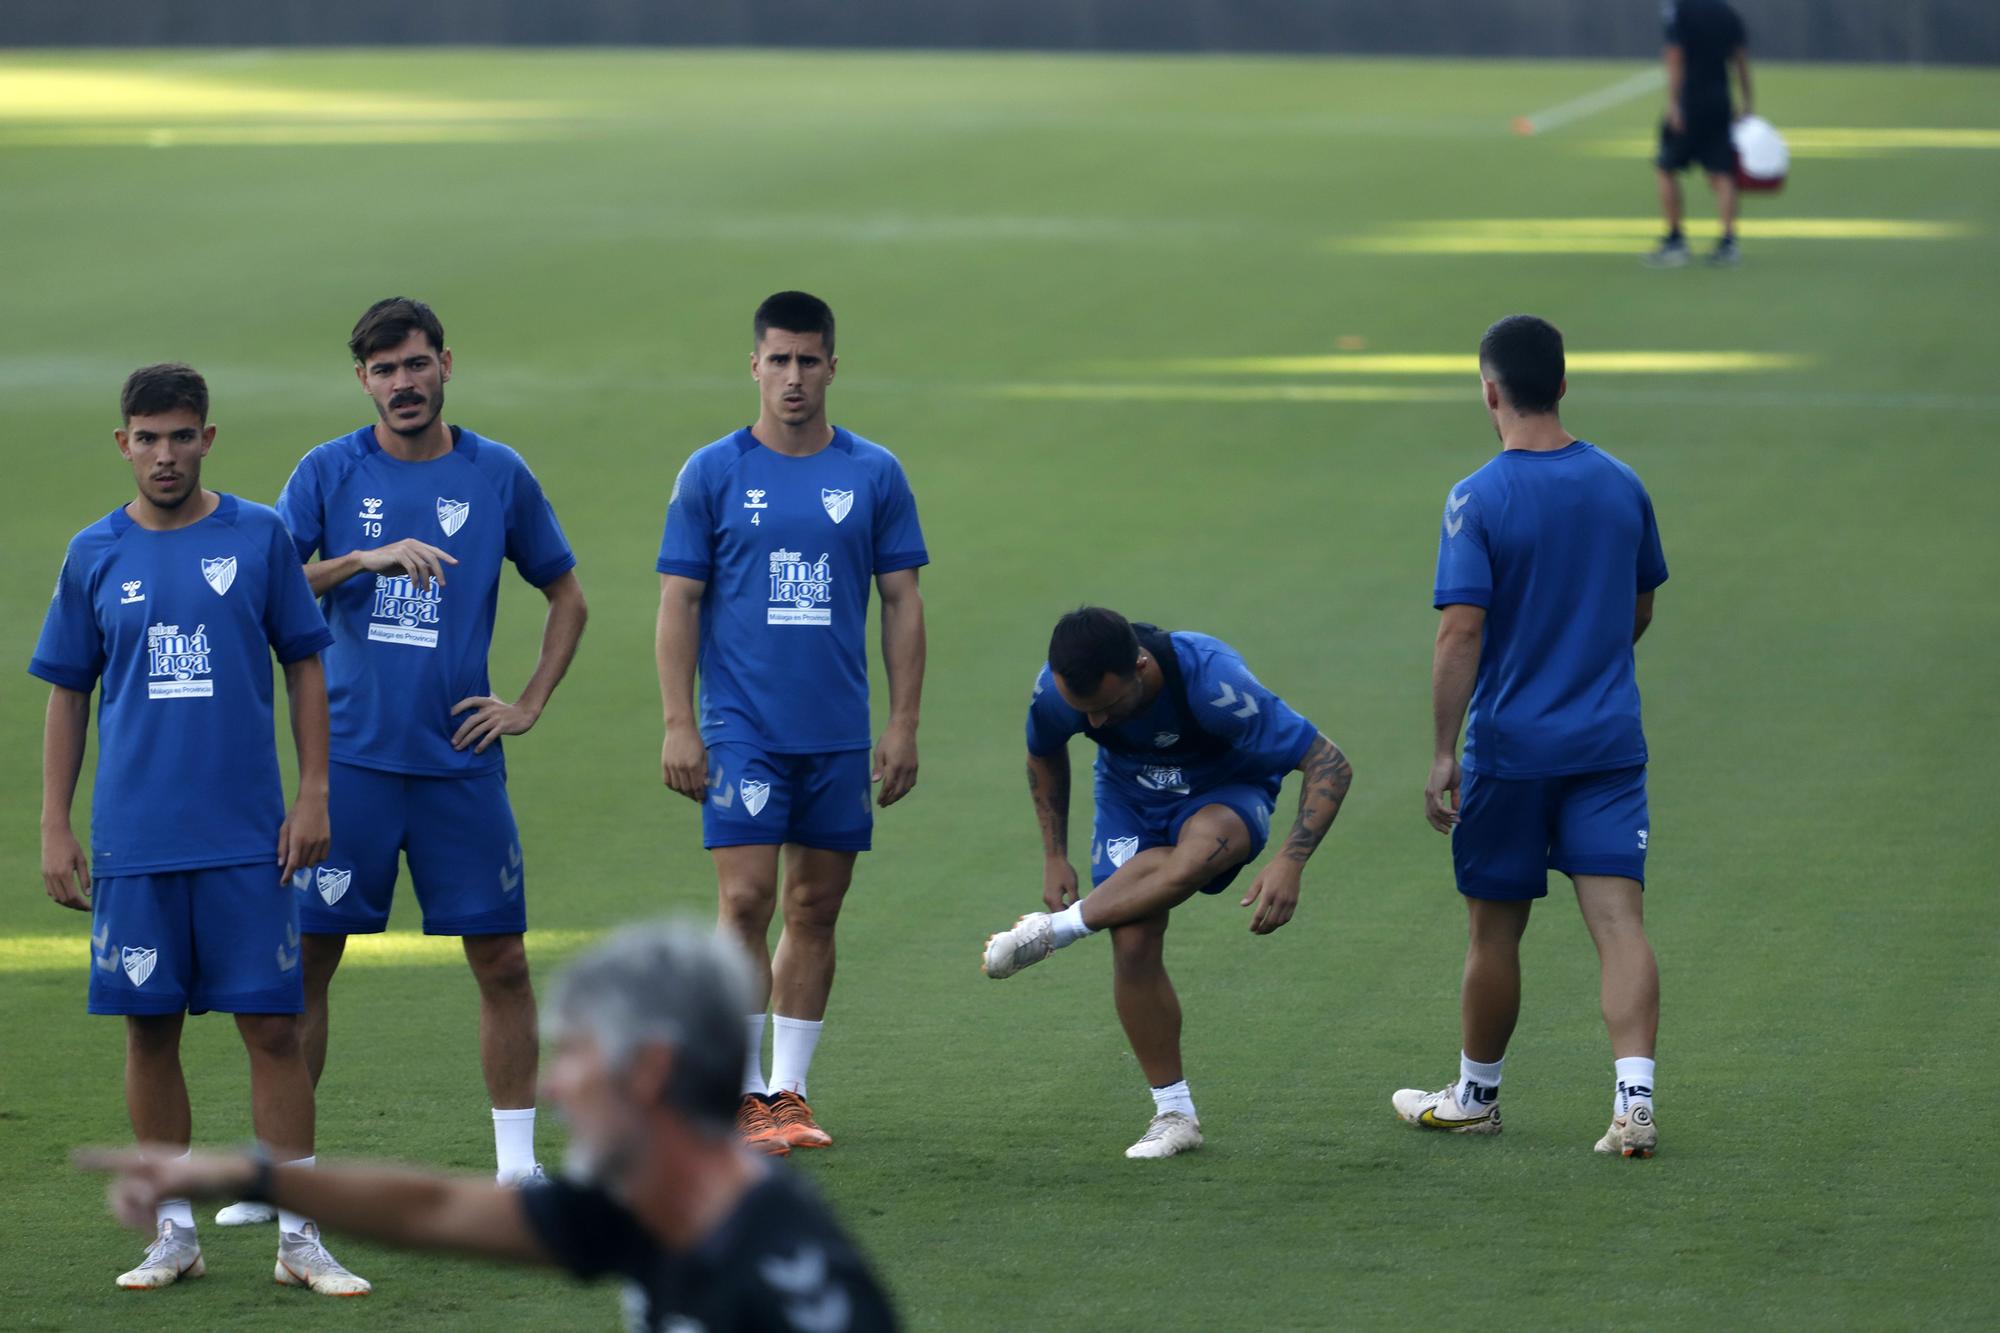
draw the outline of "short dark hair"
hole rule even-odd
[[[1083,606],[1060,617],[1051,636],[1048,657],[1051,670],[1073,688],[1095,689],[1107,674],[1126,680],[1135,675],[1141,647],[1132,624],[1123,615],[1103,607]]]
[[[1480,340],[1479,357],[1481,368],[1500,384],[1510,405],[1523,416],[1556,412],[1565,373],[1564,343],[1560,331],[1548,321],[1532,315],[1518,314],[1505,317],[1492,324]]]
[[[832,355],[835,343],[835,321],[833,312],[826,302],[808,293],[788,290],[776,293],[766,298],[758,307],[753,318],[753,346],[761,345],[767,330],[775,327],[789,332],[805,334],[816,333],[821,336],[828,354]]]
[[[202,375],[189,365],[176,361],[145,366],[133,371],[126,379],[121,390],[121,410],[123,421],[128,424],[134,416],[154,416],[182,409],[191,410],[205,425],[209,402],[208,388]]]
[[[419,300],[398,296],[377,301],[364,312],[354,326],[347,346],[356,364],[364,362],[369,356],[402,343],[413,331],[422,330],[435,351],[443,352],[446,339],[441,322],[430,306]]]

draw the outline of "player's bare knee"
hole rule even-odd
[[[464,943],[467,959],[482,990],[490,992],[525,992],[531,989],[530,967],[523,937],[519,935],[467,936]]]
[[[767,882],[730,880],[720,883],[718,891],[718,914],[720,925],[746,940],[760,941],[765,937],[776,908],[776,886]]]
[[[830,936],[834,931],[845,895],[845,888],[810,882],[787,884],[783,906],[784,923],[787,930]]]
[[[282,1014],[242,1014],[237,1016],[237,1025],[246,1049],[253,1060],[281,1062],[299,1058],[302,1052],[298,1016]]]
[[[166,1015],[128,1015],[127,1020],[127,1049],[130,1056],[143,1060],[178,1059],[182,1025],[182,1014]]]
[[[1163,957],[1164,938],[1169,922],[1168,913],[1162,912],[1146,918],[1114,927],[1111,932],[1114,969],[1121,974],[1157,970]]]

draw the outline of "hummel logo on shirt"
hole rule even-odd
[[[122,591],[121,604],[130,604],[144,602],[145,597],[142,580],[135,579],[124,581],[121,585]]]

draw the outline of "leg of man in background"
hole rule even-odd
[[[822,1027],[835,970],[835,926],[852,879],[857,853],[787,844],[783,852],[785,879],[782,901],[783,927],[771,966],[772,1063],[768,1090],[771,1112],[790,1148],[822,1148],[831,1146],[831,1137],[815,1122],[807,1099],[807,1077]]]
[[[523,934],[464,935],[462,945],[480,993],[480,1060],[491,1101],[496,1147],[496,1175],[504,1184],[532,1178],[538,1170],[534,1148],[535,1094],[539,1052],[536,1006]]]
[[[712,848],[718,879],[718,929],[741,942],[754,970],[752,1002],[757,1011],[747,1016],[750,1039],[737,1127],[746,1144],[772,1155],[783,1156],[790,1150],[771,1114],[768,1098],[770,1090],[763,1073],[762,1052],[766,1010],[772,991],[773,977],[768,930],[777,905],[779,846],[763,844]]]
[[[1740,196],[1738,182],[1732,174],[1711,172],[1709,182],[1716,196],[1722,237],[1709,257],[1709,263],[1720,265],[1734,264],[1739,261],[1736,233]]]
[[[1689,255],[1683,229],[1684,203],[1679,173],[1664,166],[1656,166],[1658,194],[1666,234],[1656,248],[1643,256],[1644,262],[1653,267],[1680,267],[1688,263]]]
[[[1657,962],[1643,927],[1643,889],[1637,881],[1619,877],[1580,875],[1575,878],[1578,903],[1600,956],[1602,1013],[1611,1041],[1615,1067],[1614,1113],[1611,1128],[1597,1146],[1598,1151],[1640,1157],[1651,1156],[1658,1140],[1653,1118],[1654,1059],[1659,1017],[1659,984]]]
[[[1497,1103],[1505,1052],[1518,1018],[1521,988],[1519,944],[1530,919],[1533,899],[1487,899],[1467,895],[1468,944],[1461,989],[1462,1048],[1459,1078],[1450,1085],[1433,1093],[1409,1087],[1395,1092],[1391,1102],[1400,1119],[1423,1128],[1463,1133],[1499,1133],[1502,1125]]]

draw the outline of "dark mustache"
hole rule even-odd
[[[421,405],[425,400],[421,394],[414,391],[405,391],[395,395],[392,399],[390,405],[392,409],[404,406]]]

